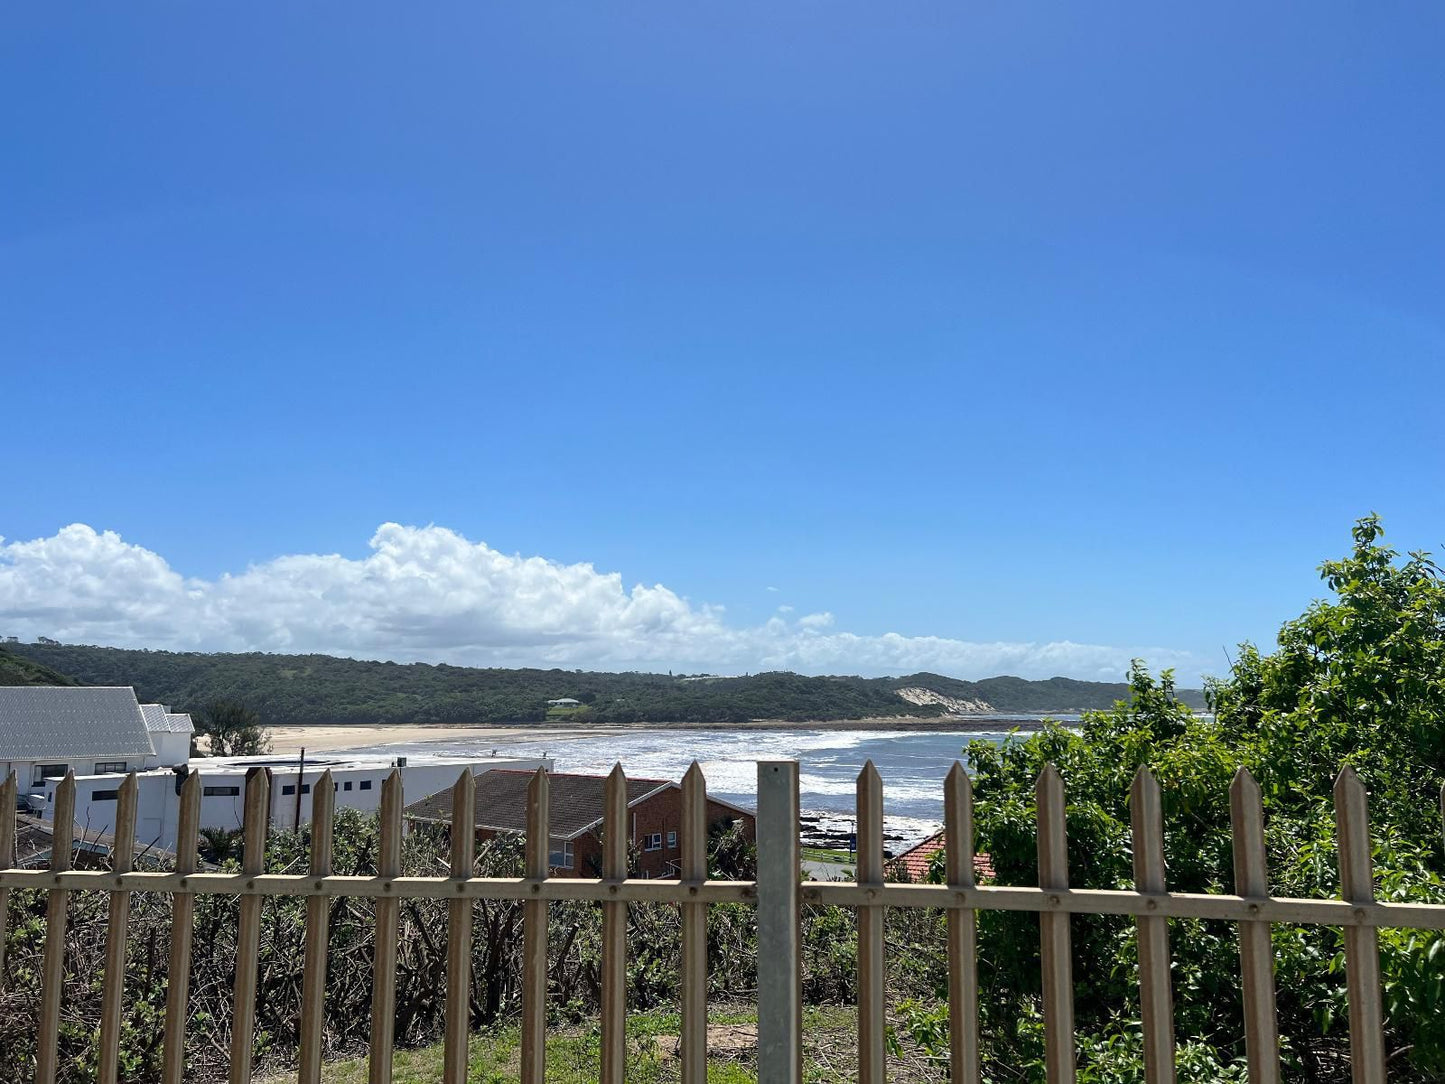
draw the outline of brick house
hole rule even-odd
[[[549,870],[553,876],[599,877],[601,868],[604,776],[549,772]],[[648,878],[676,877],[681,856],[679,835],[682,795],[680,784],[668,780],[628,778],[628,837],[637,858],[636,876]],[[502,769],[476,776],[475,829],[479,843],[505,835],[525,836],[527,791],[533,772]],[[449,789],[407,806],[405,813],[409,820],[451,825],[451,794]],[[741,823],[748,840],[755,839],[755,818],[750,810],[710,797],[707,804],[708,825]]]
[[[945,833],[938,832],[895,857],[888,862],[889,879],[918,883],[926,881],[933,856],[944,849],[946,842]],[[994,880],[995,874],[990,854],[975,854],[973,861],[977,881],[986,883]]]

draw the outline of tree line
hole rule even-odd
[[[724,677],[547,669],[470,668],[439,664],[365,661],[322,655],[174,652],[56,644],[9,644],[9,654],[82,683],[132,685],[143,702],[166,703],[176,710],[194,712],[219,701],[243,701],[268,725],[319,723],[323,724],[540,722],[548,718],[548,701],[570,697],[582,705],[565,717],[571,723],[727,723],[766,718],[790,721],[839,720],[906,715],[929,717],[944,713],[938,705],[911,705],[898,695],[899,688],[922,687],[962,700],[982,700],[1001,712],[1065,712],[1107,707],[1128,693],[1128,685],[1055,678],[1040,682],[1004,676],[973,682],[924,673],[899,678],[815,677],[786,672]],[[1202,707],[1202,694],[1187,699]]]

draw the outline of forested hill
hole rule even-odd
[[[32,659],[13,653],[4,646],[0,646],[0,686],[53,685],[70,685],[77,684],[74,680]]]
[[[189,712],[217,699],[239,699],[258,711],[266,723],[451,723],[539,721],[548,717],[548,699],[574,698],[583,704],[568,722],[733,722],[753,719],[842,720],[895,715],[936,716],[949,712],[951,704],[908,702],[898,690],[929,690],[945,699],[996,712],[1067,712],[1106,707],[1127,694],[1126,685],[1054,679],[1033,682],[1005,676],[971,683],[924,673],[903,678],[811,677],[779,671],[741,677],[701,677],[531,669],[500,669],[362,661],[319,655],[175,653],[52,644],[9,644],[9,652],[85,684],[134,686],[142,702],[158,702]],[[1190,703],[1203,703],[1196,692],[1185,697]]]

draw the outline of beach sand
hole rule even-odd
[[[270,728],[272,752],[282,754],[299,752],[302,748],[315,753],[388,744],[402,744],[484,737],[502,742],[528,738],[538,733],[532,728],[476,726],[458,727],[435,725],[349,725],[279,726]]]

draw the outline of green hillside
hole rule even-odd
[[[0,686],[51,685],[75,685],[75,681],[61,673],[37,661],[14,653],[5,646],[0,646]]]
[[[458,723],[544,721],[548,700],[571,697],[584,706],[566,717],[571,722],[735,722],[753,719],[840,720],[899,715],[932,716],[944,713],[940,706],[911,706],[897,695],[898,688],[921,687],[962,699],[982,699],[999,712],[1065,712],[1108,706],[1127,694],[1123,684],[1079,682],[1060,678],[1037,682],[1005,677],[969,683],[925,673],[902,678],[810,677],[779,671],[741,677],[692,677],[657,674],[485,668],[364,661],[317,655],[179,653],[52,644],[11,645],[34,662],[70,675],[83,684],[132,684],[143,702],[160,702],[191,712],[216,699],[240,699],[260,712],[266,723]]]

